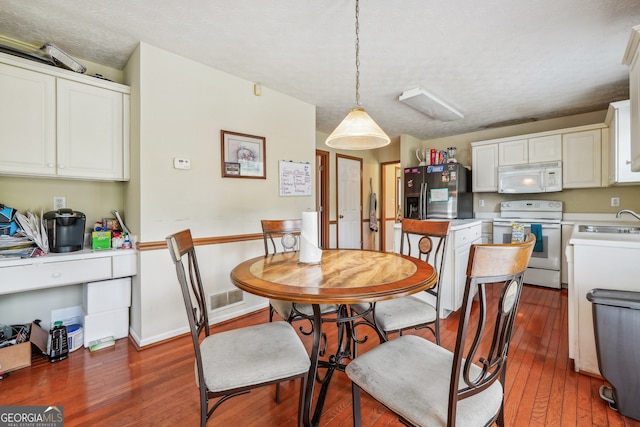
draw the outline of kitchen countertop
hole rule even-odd
[[[450,230],[453,231],[460,229],[482,224],[483,220],[478,218],[473,218],[469,219],[453,219],[449,220],[445,219],[428,219],[424,221],[450,221]],[[394,228],[401,229],[401,223],[395,223]]]
[[[612,247],[640,248],[640,234],[620,233],[606,233],[584,232],[579,231],[579,225],[586,225],[609,226],[632,227],[640,227],[640,221],[597,221],[573,220],[574,227],[568,243],[571,245],[584,245]]]
[[[466,228],[477,225],[481,225],[483,221],[480,219],[476,218],[472,218],[470,219],[458,219],[450,220],[450,230],[454,231],[458,229],[465,228]]]

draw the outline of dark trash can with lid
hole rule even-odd
[[[592,289],[587,295],[587,299],[592,302],[592,308],[595,339],[599,368],[602,375],[613,387],[602,386],[600,390],[600,396],[623,415],[640,421],[640,292],[603,289]]]

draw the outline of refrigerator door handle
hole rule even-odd
[[[420,187],[419,198],[418,202],[418,206],[417,219],[422,219],[422,188],[423,184],[421,182]]]
[[[423,183],[421,183],[420,186],[419,198],[418,203],[418,215],[417,219],[421,220],[422,218],[423,220]]]
[[[422,183],[421,187],[420,200],[420,208],[421,212],[420,217],[421,220],[426,220],[427,218],[427,194],[428,184],[426,183]]]

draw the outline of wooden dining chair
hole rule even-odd
[[[408,219],[403,219],[400,246],[400,253],[420,259],[429,263],[433,266],[438,274],[438,280],[433,287],[425,291],[426,297],[411,296],[383,301],[374,304],[372,311],[364,317],[363,321],[373,326],[381,335],[381,341],[389,340],[389,334],[398,332],[401,336],[404,330],[427,328],[433,333],[437,344],[440,345],[440,328],[439,315],[441,302],[440,293],[443,268],[445,260],[447,238],[450,227],[450,221],[424,221]],[[352,311],[356,313],[363,313],[371,308],[369,304],[356,304],[351,306]]]
[[[295,251],[299,250],[299,243],[302,224],[302,219],[290,219],[286,220],[261,220],[265,252],[265,257],[272,253]],[[273,321],[273,314],[276,313],[281,316],[284,320],[290,323],[294,321],[304,319],[310,321],[313,317],[313,309],[311,304],[295,303],[280,300],[270,299],[269,320]],[[338,310],[338,305],[320,305],[322,315],[336,313]],[[307,335],[312,332],[300,328],[302,333]]]
[[[361,389],[398,415],[405,425],[430,427],[443,426],[487,426],[494,422],[504,427],[504,388],[509,346],[523,284],[524,274],[535,243],[535,235],[529,234],[525,243],[506,244],[472,245],[467,266],[467,277],[454,352],[450,351],[424,338],[414,335],[405,335],[382,344],[354,359],[345,370],[352,382],[354,426],[361,425],[360,396]],[[472,307],[475,303],[477,309],[472,317]]]
[[[263,324],[212,334],[208,322],[208,310],[191,233],[188,229],[166,237],[166,242],[175,267],[183,297],[195,352],[195,365],[196,383],[200,390],[201,426],[205,425],[219,405],[228,399],[248,392],[252,389],[276,383],[276,401],[279,401],[279,382],[301,378],[298,420],[298,424],[302,426],[304,397],[307,376],[310,366],[310,358],[302,342],[291,325],[282,321]],[[210,399],[220,398],[210,406]]]

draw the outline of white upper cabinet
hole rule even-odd
[[[563,158],[563,188],[590,188],[602,186],[601,171],[602,144],[601,129],[595,129],[577,132],[565,133],[562,136]]]
[[[528,162],[531,163],[558,161],[562,160],[562,137],[558,134],[553,135],[530,138],[528,140]]]
[[[493,144],[475,145],[472,142],[472,182],[473,192],[498,192],[497,174],[498,160],[498,144]]]
[[[0,158],[0,174],[31,176],[56,177],[93,180],[129,180],[129,112],[129,87],[3,54],[0,55],[0,127],[2,134],[0,144],[3,154]]]
[[[518,139],[498,143],[499,155],[499,165],[501,166],[543,162],[552,161],[557,161],[562,159],[562,140],[560,134],[556,135],[550,135],[525,139]]]
[[[0,63],[0,149],[2,153],[0,157],[0,171],[15,174],[22,173],[48,176],[55,175],[56,171],[55,165],[56,157],[55,147],[56,143],[56,100],[55,89],[56,81],[55,77],[7,65]]]
[[[629,72],[630,112],[631,158],[631,171],[636,172],[640,172],[640,24],[632,28],[631,34],[623,60],[624,64],[629,66]]]
[[[640,182],[640,172],[632,172],[631,167],[630,104],[629,100],[611,103],[608,110],[605,122],[609,127],[609,184],[613,185],[615,184],[636,183]]]
[[[528,163],[528,148],[527,139],[517,140],[500,143],[498,145],[499,159],[498,164],[501,166],[505,165],[524,164]]]
[[[59,176],[79,178],[121,180],[123,176],[123,97],[122,93],[71,81],[59,79],[57,86],[58,137],[57,166]]]
[[[602,132],[606,130],[606,124],[595,124],[557,130],[483,141],[472,142],[472,178],[473,192],[498,192],[497,172],[499,166],[562,161],[563,173],[563,188],[585,188],[606,186],[602,178],[606,178],[608,165],[602,165],[602,149],[607,145],[603,141]]]

